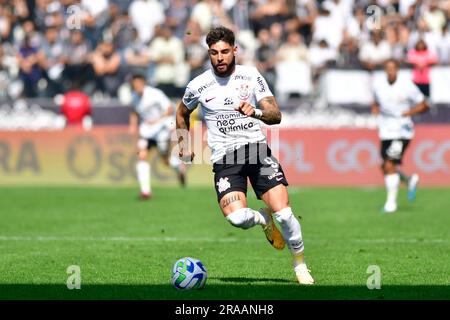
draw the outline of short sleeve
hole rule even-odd
[[[193,90],[191,86],[188,83],[188,87],[187,85],[184,95],[182,99],[184,105],[190,110],[192,110],[196,108],[198,104],[199,96],[198,92],[197,90]]]
[[[255,67],[255,74],[254,81],[256,81],[256,83],[254,87],[254,93],[256,101],[258,102],[264,98],[271,96],[273,96],[273,94],[269,88],[269,87],[265,79],[259,72]]]
[[[418,104],[424,101],[425,100],[425,96],[423,94],[416,85],[412,82],[410,82],[408,93],[408,96],[409,100],[413,102],[414,104]]]

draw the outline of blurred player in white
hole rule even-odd
[[[211,29],[206,38],[212,68],[192,80],[188,85],[182,100],[177,110],[177,131],[181,157],[192,161],[194,156],[188,142],[190,115],[200,102],[208,130],[208,143],[212,151],[211,159],[213,163],[214,180],[218,201],[223,214],[231,225],[244,229],[250,228],[256,225],[261,225],[268,241],[275,249],[282,250],[286,243],[293,256],[294,271],[300,284],[313,284],[314,280],[310,274],[303,257],[304,248],[300,224],[290,207],[287,189],[288,184],[281,166],[276,158],[272,155],[260,126],[260,121],[270,125],[281,123],[281,114],[278,105],[265,80],[256,68],[234,64],[237,50],[233,31],[223,27]],[[257,211],[248,207],[246,195],[247,191],[247,179],[249,179],[258,199],[263,200],[268,207]],[[281,234],[273,220],[272,213],[281,226]]]
[[[136,165],[136,170],[140,188],[140,198],[144,200],[152,198],[151,179],[151,168],[148,159],[148,150],[156,146],[166,165],[170,165],[177,173],[181,185],[185,186],[185,166],[177,156],[170,156],[170,140],[171,134],[175,128],[175,124],[174,109],[170,100],[161,90],[152,87],[146,84],[146,79],[141,75],[133,75],[132,81],[133,99],[132,103],[134,110],[130,113],[129,126],[129,130],[131,134],[135,134],[139,133],[138,148],[138,161]]]
[[[399,65],[396,60],[390,59],[385,64],[385,68],[386,76],[375,82],[373,88],[374,101],[372,105],[372,113],[379,116],[379,137],[381,141],[381,155],[383,159],[382,169],[385,179],[385,183],[387,191],[387,199],[383,208],[383,212],[395,212],[397,209],[397,198],[400,182],[404,182],[408,187],[408,197],[411,201],[415,199],[416,195],[416,188],[420,177],[416,174],[408,176],[403,173],[398,169],[398,165],[401,165],[404,153],[414,135],[414,126],[411,117],[415,115],[426,111],[428,108],[425,97],[409,77],[402,77],[398,75]]]

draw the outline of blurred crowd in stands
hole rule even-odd
[[[117,97],[132,73],[145,74],[149,83],[162,89],[171,97],[180,97],[188,81],[209,67],[205,37],[211,26],[223,25],[235,30],[239,50],[238,63],[255,65],[266,78],[273,90],[284,71],[295,70],[296,65],[307,69],[312,80],[317,79],[326,68],[379,69],[387,58],[395,58],[415,69],[415,82],[427,80],[422,72],[434,64],[448,65],[450,61],[450,34],[449,30],[450,0],[196,0],[0,0],[0,98],[19,92],[25,97],[52,97],[78,87],[91,96]]]

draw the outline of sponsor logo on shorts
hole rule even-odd
[[[268,180],[272,180],[272,179],[276,178],[277,181],[279,181],[283,179],[283,173],[281,172],[276,172],[268,176]]]
[[[218,190],[219,193],[221,193],[229,189],[231,186],[230,182],[228,180],[230,179],[227,177],[223,178],[220,178],[218,182],[216,183]]]

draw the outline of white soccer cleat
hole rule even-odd
[[[414,201],[416,198],[416,193],[417,187],[419,180],[419,175],[417,174],[413,174],[410,178],[408,182],[408,200],[410,201]]]
[[[265,217],[265,219],[270,222],[266,225],[262,227],[268,241],[275,249],[279,250],[283,250],[285,246],[285,242],[283,238],[281,233],[276,226],[273,220],[272,213],[270,209],[266,208],[263,208],[258,211]]]
[[[396,211],[397,209],[397,203],[391,202],[386,202],[382,210],[384,211],[382,212],[388,213],[392,213]]]
[[[294,269],[299,284],[306,285],[311,285],[315,283],[315,281],[311,275],[310,272],[311,271],[307,268],[306,264],[302,263],[302,264],[297,265]]]

